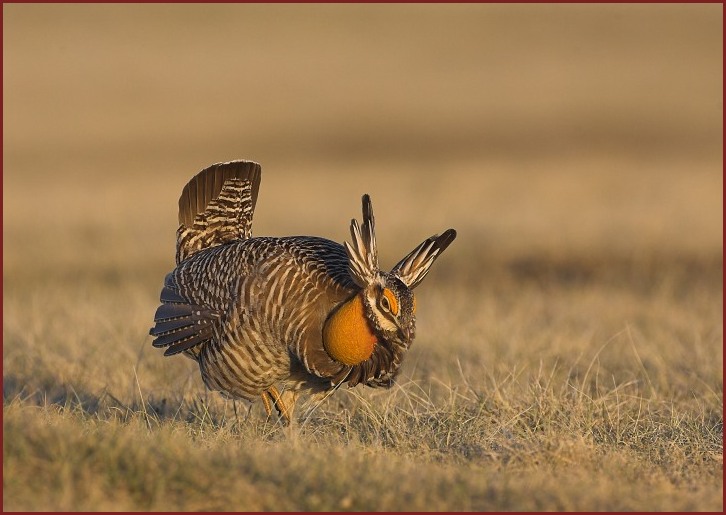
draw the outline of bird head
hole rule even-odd
[[[366,194],[362,198],[363,222],[361,226],[355,218],[351,222],[352,243],[344,242],[349,261],[349,272],[354,282],[362,288],[362,297],[365,314],[377,334],[387,341],[407,348],[411,343],[415,335],[415,319],[416,301],[412,290],[421,283],[435,261],[456,237],[456,230],[450,229],[426,239],[406,256],[388,272],[381,271],[379,267],[375,233],[375,224],[370,197]]]

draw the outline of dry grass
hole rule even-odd
[[[400,6],[315,6],[317,17],[302,17],[293,6],[227,6],[204,11],[192,6],[120,6],[65,7],[4,5],[6,110],[3,191],[3,509],[8,510],[480,510],[721,511],[723,507],[723,217],[720,101],[722,89],[720,6],[573,7],[426,6],[412,12]],[[301,405],[296,426],[284,429],[258,406],[231,403],[204,389],[191,360],[161,357],[148,335],[163,276],[173,265],[175,203],[184,181],[205,164],[236,156],[261,160],[264,172],[254,234],[316,234],[342,242],[364,191],[375,204],[382,265],[389,266],[427,235],[452,226],[460,234],[418,291],[418,335],[398,384],[392,390],[342,389],[319,405]],[[255,72],[256,81],[234,82],[243,69]],[[182,85],[165,95],[164,85],[170,80]]]
[[[584,249],[565,253],[531,254],[485,251],[464,232],[419,291],[419,335],[398,386],[389,391],[342,390],[319,406],[304,406],[297,427],[286,431],[257,407],[235,406],[204,390],[193,363],[185,359],[165,359],[151,347],[147,334],[171,242],[144,247],[151,258],[118,262],[128,248],[83,240],[88,228],[73,227],[66,233],[91,256],[86,264],[61,261],[57,269],[37,253],[15,254],[20,245],[7,242],[4,299],[4,505],[5,509],[280,510],[673,510],[719,510],[722,505],[722,259],[720,251],[647,253],[642,249],[629,255]],[[382,240],[391,217],[378,216]],[[109,236],[134,233],[122,223]],[[32,275],[21,259],[38,262]]]

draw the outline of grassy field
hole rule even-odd
[[[590,5],[536,6],[462,5],[382,6],[4,5],[3,304],[3,510],[94,511],[416,510],[557,511],[723,511],[723,334],[722,5]],[[453,226],[460,234],[418,290],[417,336],[397,385],[389,390],[341,389],[320,404],[302,403],[293,428],[267,418],[260,404],[234,403],[206,390],[192,361],[163,357],[148,337],[164,274],[173,267],[177,198],[187,179],[209,163],[245,157],[262,163],[263,177],[254,226],[254,235],[313,234],[343,242],[365,191],[374,201],[382,266],[389,267],[428,235]]]

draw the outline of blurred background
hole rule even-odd
[[[723,511],[723,4],[269,4],[3,4],[3,507],[12,510],[272,509],[639,511],[666,509]],[[206,391],[192,360],[162,357],[148,336],[164,275],[174,267],[177,200],[188,179],[211,164],[241,158],[262,163],[262,181],[253,228],[253,235],[312,235],[347,241],[351,217],[360,218],[362,193],[372,195],[382,268],[388,269],[425,238],[453,226],[459,234],[417,291],[417,337],[394,390],[341,389],[319,407],[300,446],[270,448],[263,409],[258,403],[249,424],[233,425],[238,413],[217,394]],[[352,466],[330,468],[330,455]],[[307,445],[319,436],[325,451]],[[444,472],[431,476],[428,459]],[[371,463],[385,472],[371,476]]]
[[[525,254],[675,252],[720,254],[722,247],[722,134],[723,130],[722,5],[603,5],[371,5],[27,5],[3,5],[3,235],[5,280],[28,271],[101,268],[106,272],[172,265],[178,194],[188,179],[209,164],[241,157],[261,162],[264,176],[253,232],[258,235],[313,234],[343,241],[350,218],[359,214],[361,193],[371,193],[376,211],[383,266],[389,266],[429,234],[454,226],[461,236],[454,247],[467,261]]]

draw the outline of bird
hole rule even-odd
[[[318,236],[252,237],[252,222],[261,181],[261,165],[248,159],[212,164],[195,175],[183,188],[179,201],[175,268],[165,276],[151,332],[153,347],[165,349],[164,356],[182,354],[197,362],[204,385],[224,397],[253,403],[260,399],[269,418],[274,406],[283,425],[292,423],[295,404],[301,394],[324,397],[343,385],[390,388],[415,337],[416,303],[413,291],[423,280],[433,264],[457,236],[453,228],[425,239],[387,273],[379,268],[372,203],[369,194],[362,195],[362,222],[350,220],[351,241],[340,243]]]

